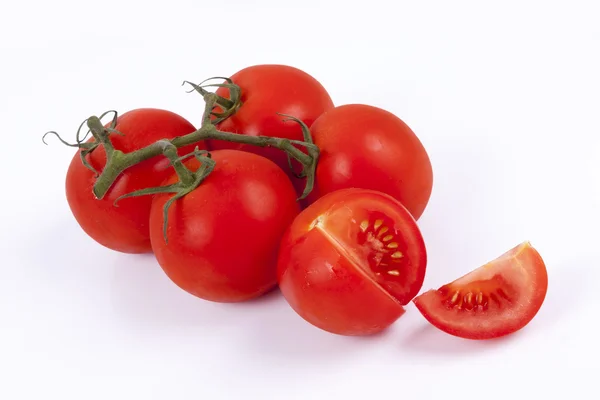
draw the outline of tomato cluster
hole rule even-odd
[[[212,139],[177,148],[180,157],[197,150],[208,150],[215,168],[197,187],[165,208],[172,199],[172,192],[123,198],[129,193],[151,187],[174,187],[181,177],[171,167],[172,161],[164,157],[146,158],[118,175],[103,198],[96,198],[93,190],[98,174],[106,167],[107,153],[102,146],[86,154],[76,153],[67,172],[66,193],[69,206],[82,229],[99,244],[124,253],[153,253],[167,276],[183,290],[208,301],[237,302],[255,298],[278,286],[292,309],[308,322],[324,330],[343,335],[369,335],[384,330],[401,317],[411,301],[430,323],[444,331],[463,338],[481,339],[502,336],[519,330],[536,315],[546,295],[547,275],[543,259],[527,241],[493,261],[448,284],[420,294],[427,267],[426,244],[417,223],[426,208],[433,190],[433,172],[429,156],[420,139],[402,119],[384,109],[364,104],[335,105],[325,87],[307,72],[285,65],[256,65],[241,70],[229,78],[240,89],[240,107],[231,115],[214,123],[217,130],[242,135],[287,139],[296,145],[306,140],[301,124],[281,118],[281,114],[294,116],[308,127],[315,146],[319,149],[313,189],[305,199],[297,201],[307,180],[279,149]],[[180,115],[162,109],[136,109],[119,116],[110,137],[114,149],[127,154],[162,140],[173,140],[198,130]],[[191,173],[202,167],[202,160],[191,157],[182,162]],[[223,100],[231,97],[231,85],[214,92]]]

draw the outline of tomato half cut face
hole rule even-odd
[[[398,201],[383,193],[362,189],[345,189],[326,195],[303,211],[293,222],[281,244],[278,265],[278,277],[280,289],[294,310],[311,323],[327,331],[348,335],[361,335],[374,333],[383,330],[404,313],[403,305],[407,304],[419,291],[423,282],[426,265],[426,252],[422,236],[412,216]]]
[[[488,339],[504,336],[515,332],[527,325],[539,311],[546,296],[548,280],[545,264],[540,255],[528,242],[523,242],[495,259],[462,277],[435,290],[427,291],[413,300],[418,309],[429,322],[443,331],[459,337],[471,339]]]

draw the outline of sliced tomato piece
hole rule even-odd
[[[427,259],[424,241],[413,217],[401,203],[387,194],[367,189],[344,189],[324,196],[307,208],[295,219],[281,243],[278,264],[278,280],[281,291],[294,310],[307,321],[318,327],[331,332],[346,335],[364,335],[376,333],[386,328],[404,313],[403,307],[417,295],[423,283]]]
[[[470,339],[489,339],[504,336],[518,331],[532,320],[541,307],[546,295],[548,283],[547,271],[543,259],[530,242],[523,242],[495,259],[462,277],[435,290],[430,290],[416,297],[413,301],[418,309],[429,322],[441,330],[455,336]]]

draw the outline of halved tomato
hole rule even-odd
[[[548,278],[545,264],[540,255],[530,242],[523,242],[495,259],[462,277],[435,290],[430,290],[416,297],[413,301],[419,310],[428,321],[441,330],[455,336],[470,339],[487,339],[501,337],[518,331],[530,322],[541,308],[547,292]]]
[[[282,241],[278,261],[278,280],[281,291],[290,305],[299,315],[312,324],[329,332],[346,335],[367,335],[382,331],[404,314],[404,307],[419,291],[423,283],[427,259],[424,241],[413,217],[401,203],[387,194],[367,189],[344,189],[327,194],[305,209],[292,223]]]

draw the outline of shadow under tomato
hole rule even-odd
[[[197,297],[178,287],[164,272],[152,254],[136,255],[125,255],[118,256],[114,265],[114,274],[112,290],[112,300],[117,314],[121,316],[123,322],[146,333],[159,335],[168,330],[195,329],[213,334],[217,332],[231,337],[245,331],[247,326],[254,327],[255,319],[260,320],[271,313],[283,299],[278,289],[274,288],[268,292],[257,298],[237,303],[223,303],[208,301]]]
[[[267,306],[270,304],[275,303],[279,301],[281,297],[281,293],[277,287],[273,287],[271,290],[256,298],[237,303],[230,303],[231,308],[240,308],[242,309],[246,307],[260,307]]]
[[[227,304],[208,301],[194,296],[180,288],[168,278],[152,254],[143,255],[123,255],[116,260],[114,267],[114,275],[112,289],[112,299],[116,313],[121,317],[123,322],[146,333],[160,335],[166,331],[186,329],[216,330],[235,327],[239,313],[234,304]]]
[[[206,302],[185,292],[172,283],[159,266],[153,254],[138,254],[134,255],[116,252],[99,245],[86,235],[70,217],[62,215],[49,220],[46,225],[41,226],[34,232],[29,232],[27,244],[36,248],[36,252],[25,248],[21,252],[23,256],[29,258],[28,265],[37,266],[35,275],[55,291],[70,293],[80,307],[82,302],[90,309],[107,304],[111,314],[104,317],[115,319],[120,326],[150,335],[159,335],[173,329],[192,329],[207,326],[207,330],[222,324],[234,324],[235,312],[227,310],[224,305]]]
[[[473,340],[456,337],[442,331],[425,321],[424,321],[413,330],[402,342],[402,350],[408,352],[430,354],[437,357],[445,355],[449,356],[456,355],[456,356],[474,353],[478,353],[492,350],[505,345],[521,333],[520,332],[496,339],[482,340]]]
[[[300,317],[288,304],[277,288],[260,307],[253,319],[247,323],[248,333],[243,349],[249,352],[263,360],[268,359],[274,362],[293,359],[299,362],[339,363],[340,359],[345,359],[356,356],[356,353],[372,351],[373,346],[379,346],[385,344],[385,338],[392,335],[391,328],[370,336],[346,336],[334,334],[323,330],[312,325]]]

